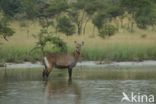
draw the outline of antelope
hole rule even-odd
[[[72,72],[73,66],[74,68],[79,60],[81,52],[81,48],[84,44],[84,42],[80,43],[79,43],[75,41],[74,44],[75,42],[75,48],[76,46],[75,52],[74,50],[73,54],[63,53],[46,53],[43,60],[43,63],[45,67],[42,74],[43,76],[43,78],[48,78],[49,75],[52,71],[54,67],[57,68],[62,69],[67,68],[68,70],[69,80],[71,80],[72,76]]]

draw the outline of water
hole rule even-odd
[[[156,74],[154,69],[148,69],[148,73],[146,70],[138,69],[131,69],[133,70],[125,69],[120,69],[116,70],[112,69],[106,70],[100,69],[96,69],[97,74],[96,72],[95,74],[95,70],[90,69],[86,69],[76,70],[73,73],[73,81],[69,83],[67,79],[67,75],[66,71],[63,71],[55,70],[52,74],[48,81],[43,81],[41,77],[41,70],[37,69],[6,69],[8,70],[1,69],[0,72],[0,104],[131,104],[127,102],[121,103],[121,100],[123,96],[122,93],[123,92],[127,93],[129,95],[131,92],[144,94],[148,95],[152,94],[156,97],[156,82],[155,78],[152,74],[152,73]],[[155,104],[153,103],[147,103],[143,102],[145,103],[137,103],[140,104]],[[114,77],[112,77],[113,75],[114,73]],[[149,76],[151,75],[152,77]]]

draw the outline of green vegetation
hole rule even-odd
[[[152,46],[153,45],[147,46],[141,46],[134,45],[132,46],[119,44],[117,45],[110,46],[108,47],[103,48],[105,49],[95,47],[93,48],[85,48],[85,50],[83,52],[85,59],[91,60],[95,60],[96,62],[97,58],[99,60],[104,60],[108,61],[106,60],[113,61],[138,61],[149,60],[153,59],[151,60],[156,60],[156,50],[154,45]]]
[[[13,62],[32,61],[36,61],[41,59],[42,54],[46,51],[50,51],[73,52],[74,48],[73,43],[75,40],[80,41],[85,41],[85,46],[82,52],[82,56],[84,60],[102,60],[121,61],[125,61],[129,60],[131,61],[152,60],[156,60],[156,50],[155,46],[156,42],[155,28],[156,20],[156,2],[153,0],[88,0],[0,0],[0,38],[1,36],[0,42],[3,43],[0,47],[0,62]],[[8,42],[3,41],[8,39],[5,37],[10,37]]]
[[[113,35],[114,35],[117,30],[118,29],[114,26],[109,24],[105,24],[107,25],[104,25],[102,30],[100,30],[100,32],[99,36],[103,38],[109,37]]]
[[[73,35],[75,32],[75,26],[72,24],[71,19],[65,16],[60,18],[59,18],[57,27],[60,33],[61,32],[65,33],[65,35],[70,36],[68,35]]]

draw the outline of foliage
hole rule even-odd
[[[99,36],[103,38],[112,36],[113,35],[114,35],[117,30],[117,29],[114,25],[108,24],[106,24],[106,26],[105,24],[100,32]]]
[[[103,23],[104,25],[108,20],[110,18],[107,18],[107,13],[106,15],[103,11],[103,13],[97,13],[94,17],[92,21],[93,23],[98,29],[99,30],[103,27]]]
[[[138,12],[136,14],[135,18],[137,25],[139,28],[143,28],[144,29],[148,27],[146,26],[155,25],[156,23],[156,5],[151,4],[149,5],[150,7],[145,6],[147,7],[142,7],[142,9],[138,10]]]
[[[49,10],[47,11],[53,13],[53,15],[55,15],[59,14],[64,11],[66,11],[69,7],[69,6],[66,0],[55,0],[51,1],[47,10]]]
[[[151,45],[141,44],[137,45],[139,44],[134,43],[130,45],[128,44],[119,43],[117,44],[109,44],[109,46],[97,47],[92,47],[88,46],[82,50],[83,60],[91,60],[98,61],[96,60],[117,61],[134,61],[151,60],[155,60],[156,58],[156,51],[155,44]],[[2,46],[0,53],[0,62],[16,62],[31,61],[35,62],[38,60],[40,60],[40,57],[41,55],[39,50],[32,51],[31,54],[29,54],[30,48],[22,47],[4,47]],[[72,51],[74,47],[68,47],[68,49]]]
[[[20,6],[20,0],[0,0],[0,9],[3,10],[3,13],[4,11],[5,15],[12,17],[16,16],[14,15],[18,13],[19,13],[21,8],[20,9],[21,4]]]
[[[148,25],[149,26],[155,25],[156,21],[156,10],[155,12],[156,5],[154,1],[155,0],[132,0],[134,1],[130,0],[121,0],[121,5],[125,11],[128,11],[131,15],[132,13],[132,17],[135,21],[138,27],[141,28],[145,29]]]
[[[6,38],[12,36],[15,32],[8,26],[8,22],[6,17],[2,17],[0,21],[0,36],[1,36],[6,40],[8,39]]]
[[[52,46],[53,45],[54,46],[53,49],[54,47],[59,49],[59,51],[64,52],[68,51],[67,50],[67,47],[65,42],[60,38],[55,35],[54,34],[53,32],[49,32],[48,29],[48,27],[51,25],[43,25],[42,29],[41,29],[39,34],[38,35],[34,35],[34,36],[38,41],[36,43],[35,49],[34,47],[33,50],[36,49],[40,49],[43,55],[45,53],[46,49],[45,49],[48,44]]]
[[[62,52],[67,52],[67,48],[66,44],[61,38],[57,37],[53,37],[52,39],[51,37],[51,42],[56,46],[54,47],[59,48],[59,51]]]
[[[23,18],[25,17],[29,19],[37,18],[42,12],[42,14],[44,13],[40,10],[46,5],[42,0],[22,0],[20,1],[21,7],[20,9],[21,13],[25,14]]]
[[[97,27],[99,31],[104,27],[102,26],[108,23],[111,22],[112,19],[124,14],[124,11],[120,8],[119,3],[120,2],[116,2],[114,5],[113,3],[108,1],[108,3],[107,1],[105,5],[104,3],[102,7],[101,5],[101,9],[100,7],[93,16],[92,21],[93,24]]]
[[[126,13],[128,13],[130,17],[134,20],[131,23],[131,28],[133,28],[133,24],[135,24],[136,23],[139,28],[144,29],[148,27],[149,26],[154,26],[156,23],[156,4],[155,0],[78,0],[74,1],[62,0],[44,0],[1,0],[0,3],[0,8],[4,13],[6,15],[13,18],[13,19],[17,17],[18,16],[24,19],[37,19],[43,17],[47,19],[48,20],[53,21],[54,24],[57,32],[57,28],[58,26],[62,28],[59,22],[60,22],[59,18],[63,18],[62,15],[67,15],[65,16],[70,17],[71,21],[65,22],[72,28],[66,29],[63,25],[63,29],[64,30],[60,29],[61,33],[63,31],[66,35],[70,35],[73,34],[74,28],[74,24],[78,34],[82,34],[82,27],[85,30],[86,25],[90,19],[96,28],[97,27],[99,32],[103,25],[104,25],[110,22],[114,18],[119,17],[117,16],[122,16]]]
[[[64,17],[59,18],[57,27],[60,33],[61,32],[62,32],[66,34],[67,36],[72,35],[75,33],[75,26],[72,22],[71,19],[66,16],[62,16]]]

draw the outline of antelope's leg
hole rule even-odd
[[[72,68],[68,68],[69,80],[72,80]]]
[[[47,76],[48,77],[51,72],[52,72],[53,68],[54,65],[52,64],[51,63],[47,69],[46,77]]]
[[[45,69],[43,72],[43,76],[46,77],[44,76],[48,77],[50,73],[51,72],[54,65],[49,61],[47,57],[44,57],[44,61]]]
[[[45,64],[45,68],[43,69],[43,73],[42,74],[43,78],[48,77],[53,68],[53,65],[51,64],[49,64],[48,68]]]
[[[42,75],[44,79],[46,77],[47,69],[46,65],[45,64],[43,70]]]

